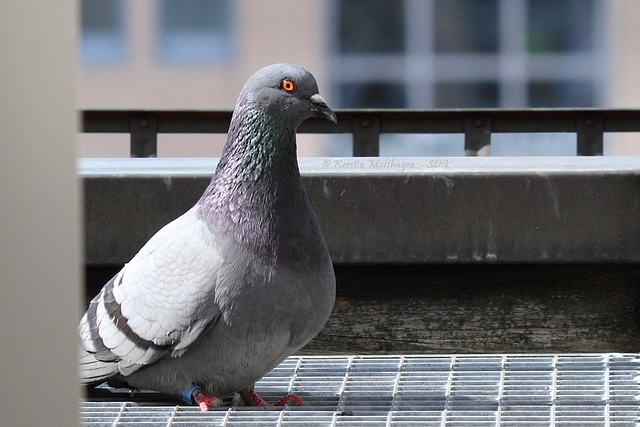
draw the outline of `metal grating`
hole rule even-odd
[[[137,392],[135,401],[107,401],[93,397],[81,403],[82,424],[86,426],[120,426],[133,425],[156,426],[295,426],[363,426],[367,425],[420,426],[629,426],[640,425],[640,354],[589,354],[583,355],[394,356],[290,357],[256,384],[256,391],[267,401],[273,401],[288,393],[296,393],[304,399],[304,406],[281,409],[269,408],[226,407],[202,414],[196,407],[170,404],[153,393]]]

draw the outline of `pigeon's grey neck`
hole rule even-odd
[[[308,205],[299,172],[296,155],[295,125],[277,120],[260,110],[245,104],[234,111],[225,148],[212,181],[196,207],[204,218],[212,224],[217,231],[227,234],[250,251],[270,262],[277,256],[282,227],[291,227],[290,221]]]

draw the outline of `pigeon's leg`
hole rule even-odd
[[[181,393],[183,399],[186,403],[193,404],[197,404],[202,412],[206,412],[212,407],[218,407],[222,404],[222,400],[215,396],[209,395],[202,392],[201,388],[197,386],[194,386],[188,390]]]
[[[302,405],[302,400],[299,396],[292,394],[287,395],[278,401],[273,404],[270,404],[263,400],[253,389],[250,388],[240,391],[241,396],[247,406],[283,406],[289,404],[296,406]]]

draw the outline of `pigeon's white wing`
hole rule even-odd
[[[219,316],[219,310],[214,301],[220,260],[214,237],[192,209],[157,232],[124,268],[105,285],[101,291],[92,301],[79,326],[82,348],[95,356],[97,361],[117,364],[118,372],[127,375],[169,353],[176,357],[180,356],[205,329],[212,326]]]

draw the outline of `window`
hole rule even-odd
[[[88,64],[107,64],[116,63],[124,59],[126,53],[123,26],[122,11],[122,4],[120,0],[82,0],[81,7],[82,30],[81,45],[81,52],[82,60]]]
[[[408,108],[422,109],[447,108],[597,107],[604,103],[605,57],[603,30],[606,3],[593,0],[454,0],[396,1],[334,0],[332,24],[337,27],[328,33],[333,34],[331,64],[334,95],[338,107]]]
[[[405,89],[403,84],[386,83],[371,83],[368,82],[359,84],[346,84],[341,87],[339,91],[342,95],[344,99],[342,103],[343,107],[348,108],[401,108],[406,105],[405,94]]]
[[[339,2],[339,51],[346,53],[377,53],[400,52],[404,51],[404,10],[403,3],[384,0],[352,0]]]
[[[435,87],[435,103],[440,108],[494,108],[498,106],[498,86],[495,82],[465,83],[453,83],[445,82],[443,83],[437,83]]]
[[[574,0],[530,0],[528,6],[528,51],[534,53],[550,52],[591,51],[595,45],[594,34],[594,1]]]
[[[529,106],[535,108],[541,108],[551,106],[558,106],[570,108],[575,108],[591,106],[595,97],[593,90],[593,85],[588,82],[580,81],[569,81],[557,80],[549,82],[541,82],[533,81],[529,83],[528,90]]]
[[[434,23],[435,43],[434,49],[438,52],[448,53],[457,52],[496,52],[498,48],[497,2],[493,0],[485,1],[469,0],[436,0],[434,4],[434,12],[437,19]]]
[[[231,21],[231,2],[227,0],[184,0],[180,1],[164,0],[160,3],[160,18],[159,51],[161,59],[173,63],[207,63],[225,61],[231,57],[232,52]]]

